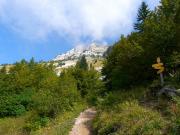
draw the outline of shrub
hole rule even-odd
[[[120,103],[127,101],[130,101],[134,99],[135,100],[140,100],[144,97],[146,92],[147,92],[147,89],[144,87],[135,87],[137,88],[123,90],[119,91],[115,91],[107,93],[106,94],[103,98],[104,99],[98,102],[99,104],[97,105],[101,108],[106,109],[104,108],[109,108],[109,107],[111,108],[115,106]]]
[[[21,104],[17,97],[17,95],[13,95],[9,96],[0,96],[0,115],[1,117],[10,116],[18,116],[22,114],[26,111],[25,107]]]
[[[100,135],[116,134],[121,135],[127,134],[132,135],[138,135],[136,134],[143,135],[154,135],[163,134],[163,129],[165,128],[166,122],[160,115],[159,113],[142,107],[138,105],[139,104],[135,101],[133,102],[125,102],[117,106],[116,111],[105,112],[101,112],[96,118],[94,121],[94,124],[95,134]]]
[[[134,41],[132,44],[129,40],[129,39],[122,36],[120,41],[116,43],[113,47],[111,52],[107,57],[106,61],[104,65],[103,71],[103,75],[105,75],[105,79],[107,82],[107,86],[111,89],[121,90],[119,89],[122,88],[128,88],[133,85],[140,84],[146,79],[143,78],[143,74],[145,76],[142,72],[144,69],[144,63],[142,66],[141,62],[140,58],[141,58],[144,51],[143,48]],[[132,66],[133,64],[133,68],[129,68]]]
[[[172,120],[171,124],[172,126],[171,130],[171,134],[175,135],[179,135],[180,133],[180,98],[179,97],[175,97],[177,98],[174,98],[175,103],[172,104],[170,108],[170,111],[172,115]]]
[[[30,116],[27,120],[26,118],[26,123],[23,128],[24,131],[30,133],[32,131],[34,131],[41,128],[42,127],[47,126],[50,121],[50,119],[48,117],[44,116],[40,116],[35,113],[30,114],[33,116]]]
[[[34,104],[34,110],[36,110],[40,116],[47,116],[52,118],[56,116],[58,113],[63,112],[67,110],[71,110],[73,107],[74,103],[78,102],[80,99],[80,94],[77,89],[76,81],[74,79],[70,74],[66,73],[65,73],[57,79],[53,84],[52,81],[47,81],[45,87],[43,87],[33,96]],[[55,79],[50,79],[53,80]]]

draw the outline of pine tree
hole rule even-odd
[[[134,29],[139,32],[143,32],[143,27],[145,19],[147,18],[150,13],[150,11],[147,4],[144,2],[143,1],[138,11],[137,19],[137,23],[134,24]]]
[[[33,57],[29,60],[31,61],[28,63],[30,68],[34,68],[33,67],[36,63]]]
[[[87,61],[84,55],[83,55],[79,61],[77,62],[76,67],[84,70],[88,70],[88,66]]]
[[[176,38],[177,44],[179,47],[179,51],[180,49],[180,37],[179,39],[180,35],[180,0],[178,6],[179,4],[179,6],[176,11],[175,19],[176,27]]]

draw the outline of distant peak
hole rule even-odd
[[[94,42],[89,45],[85,46],[80,44],[81,45],[78,45],[74,48],[69,51],[67,51],[67,52],[57,56],[55,59],[52,60],[56,61],[60,61],[72,59],[77,59],[83,55],[85,55],[87,57],[103,57],[104,54],[108,48],[108,46],[102,45],[97,44],[97,43]]]

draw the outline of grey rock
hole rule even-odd
[[[173,87],[169,86],[166,86],[161,89],[160,90],[158,93],[158,96],[164,95],[168,97],[172,97],[171,98],[176,96],[180,96],[180,90],[178,90]]]

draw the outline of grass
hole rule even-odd
[[[138,87],[128,90],[120,90],[112,92],[106,95],[103,100],[102,99],[98,105],[99,108],[102,109],[106,109],[110,108],[111,109],[112,107],[116,107],[117,104],[118,106],[118,104],[123,102],[128,101],[136,100],[141,101],[145,95],[145,94],[147,90],[145,87]]]
[[[99,111],[93,125],[95,131],[94,135],[106,135],[111,134],[115,135],[115,134],[119,135],[128,134],[140,134],[144,135],[148,134],[157,135],[165,134],[174,135],[180,135],[180,96],[175,100],[164,97],[154,96],[154,93],[159,91],[150,90],[152,89],[143,87],[137,87],[127,90],[119,90],[108,93],[104,98],[100,100],[98,105]]]
[[[160,114],[156,111],[140,106],[137,101],[127,101],[122,103],[121,103],[114,109],[110,111],[110,109],[108,112],[104,111],[99,113],[99,114],[94,121],[94,125],[95,133],[97,135],[107,135],[112,134],[123,135],[127,134],[128,135],[139,135],[137,134],[146,135],[160,135],[164,134],[164,133],[167,123]]]
[[[54,121],[49,124],[49,126],[42,128],[39,130],[31,133],[31,135],[40,135],[44,134],[49,135],[68,135],[68,134],[72,127],[74,123],[75,118],[80,114],[80,112],[84,110],[86,106],[87,105],[82,104],[80,105],[78,105],[73,111],[65,112],[64,113],[59,115]]]
[[[22,132],[22,127],[24,126],[26,118],[29,116],[29,113],[24,114],[26,115],[20,117],[14,118],[4,118],[0,119],[0,135],[24,135],[23,130]]]
[[[83,111],[86,107],[86,105],[81,103],[81,104],[75,106],[74,110],[65,112],[58,115],[55,119],[51,120],[48,126],[42,128],[36,131],[32,131],[31,133],[26,133],[23,129],[23,128],[26,123],[26,119],[30,116],[31,116],[31,112],[26,113],[24,116],[22,116],[15,118],[14,117],[8,118],[4,118],[0,119],[0,135],[68,135],[68,134],[72,127],[74,123],[75,118],[79,115],[81,111]]]

